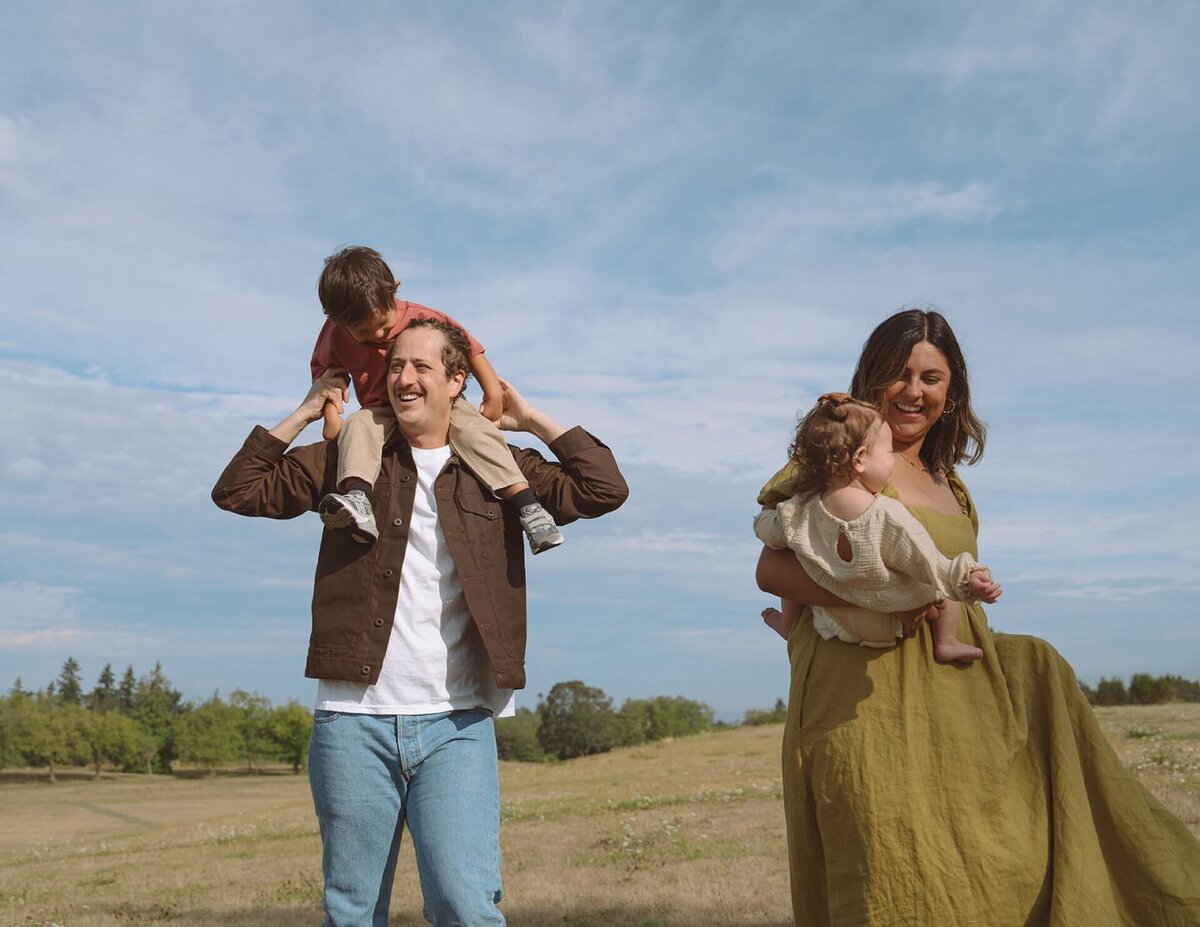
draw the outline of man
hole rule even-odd
[[[438,320],[416,320],[396,338],[389,357],[387,390],[400,433],[384,450],[382,470],[373,488],[381,534],[374,548],[365,549],[346,533],[325,531],[318,557],[306,675],[320,679],[309,763],[310,782],[322,834],[326,927],[385,926],[401,833],[407,821],[414,842],[427,919],[434,924],[500,925],[499,801],[493,718],[511,706],[512,690],[524,687],[525,603],[522,534],[518,520],[460,463],[448,445],[450,411],[468,377],[469,349],[460,330]],[[343,383],[336,375],[317,379],[299,407],[270,431],[256,427],[219,479],[212,495],[218,506],[238,514],[288,518],[313,510],[336,481],[337,442],[328,441],[283,453],[306,426],[320,418],[326,400],[342,405]],[[548,444],[560,462],[549,462],[535,451],[512,449],[514,458],[535,493],[561,524],[615,510],[628,491],[610,451],[581,428],[564,429],[504,383],[502,428],[529,432]]]

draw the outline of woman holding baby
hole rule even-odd
[[[981,605],[963,601],[958,640],[983,652],[976,662],[938,661],[923,611],[903,616],[913,636],[892,647],[859,646],[816,632],[809,608],[848,605],[813,580],[792,551],[765,549],[757,569],[761,589],[805,606],[787,635],[792,678],[784,743],[784,782],[794,915],[797,925],[1043,926],[1200,925],[1200,842],[1135,781],[1110,749],[1069,667],[1050,645],[1034,637],[991,633]],[[965,361],[950,326],[938,312],[906,309],[882,322],[867,340],[852,380],[851,395],[876,407],[890,431],[895,464],[883,495],[898,499],[924,527],[943,556],[975,556],[978,515],[956,466],[979,460],[986,433],[974,411]],[[764,488],[760,501],[772,505],[790,497],[797,473],[786,468]]]

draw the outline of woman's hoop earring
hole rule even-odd
[[[947,399],[946,403],[941,414],[943,417],[954,414],[956,410],[956,402],[952,399]]]

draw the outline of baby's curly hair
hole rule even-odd
[[[852,398],[848,393],[828,393],[821,396],[815,405],[799,422],[789,451],[800,475],[795,491],[803,497],[824,491],[834,479],[849,477],[855,452],[867,442],[872,429],[878,426],[880,414],[872,404]]]

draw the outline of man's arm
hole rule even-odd
[[[551,513],[560,525],[582,518],[597,517],[617,509],[628,498],[628,488],[610,449],[581,428],[565,429],[551,417],[531,406],[510,383],[501,379],[504,398],[504,412],[498,424],[504,430],[528,432],[546,443],[559,461],[548,461],[534,450],[514,449],[514,457],[538,499]]]
[[[342,380],[336,374],[328,374],[314,381],[301,405],[270,430],[257,426],[220,476],[212,492],[213,502],[223,509],[241,515],[280,518],[291,518],[314,509],[318,501],[336,483],[336,445],[329,441],[307,446],[285,454],[287,447],[307,425],[321,417],[321,411],[327,401],[341,405]]]

